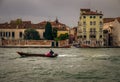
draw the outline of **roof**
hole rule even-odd
[[[59,30],[69,30],[67,28],[69,27],[65,25],[66,24],[60,23],[61,22],[54,20],[56,21],[43,21],[39,23],[40,26],[45,27],[46,23],[49,22],[50,22],[53,28],[57,28]]]
[[[100,12],[94,11],[96,12],[89,10],[91,9],[81,9],[81,11],[86,11],[81,14],[84,15],[103,15],[101,11]]]
[[[117,19],[120,24],[120,17],[115,18]]]
[[[103,15],[103,14],[91,11],[89,12],[84,13],[81,15]]]
[[[83,11],[90,12],[90,9],[80,9],[80,11]]]
[[[105,23],[107,23],[115,21],[117,19],[117,20],[120,24],[120,17],[116,17],[116,18],[104,18],[103,21]]]
[[[31,28],[40,29],[44,29],[47,22],[48,21],[43,21],[37,24],[32,24],[31,21],[22,21],[21,23],[17,25],[17,24],[13,22],[11,23],[6,23],[0,24],[0,29],[17,29],[15,28],[20,29],[24,29]],[[69,27],[64,24],[57,21],[59,20],[56,21],[51,21],[53,22],[50,21],[51,24],[53,28],[57,28],[59,30],[69,30],[67,28]]]
[[[113,22],[115,19],[116,18],[104,18],[103,21],[105,23]]]
[[[42,25],[46,25],[47,22],[50,22],[52,26],[60,25],[65,26],[65,24],[59,22],[53,21],[43,21],[38,24]]]

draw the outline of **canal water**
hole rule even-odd
[[[120,82],[120,48],[53,48],[51,49],[60,55],[56,58],[36,57],[28,57],[22,58],[15,52],[20,51],[32,53],[45,53],[49,51],[49,48],[0,48],[0,82]]]

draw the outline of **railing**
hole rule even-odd
[[[96,31],[92,32],[90,30],[90,35],[96,35],[97,32]]]

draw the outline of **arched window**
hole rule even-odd
[[[23,34],[22,32],[19,32],[19,37],[22,38]]]

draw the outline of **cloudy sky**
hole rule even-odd
[[[0,23],[5,22],[19,18],[22,18],[22,20],[30,20],[34,23],[38,23],[44,20],[50,20],[52,21],[56,19],[56,16],[59,20],[59,21],[71,27],[76,26],[79,19],[80,13],[80,8],[89,8],[93,10],[94,11],[99,10],[97,11],[102,11],[104,15],[104,17],[120,17],[120,0],[0,0]]]

